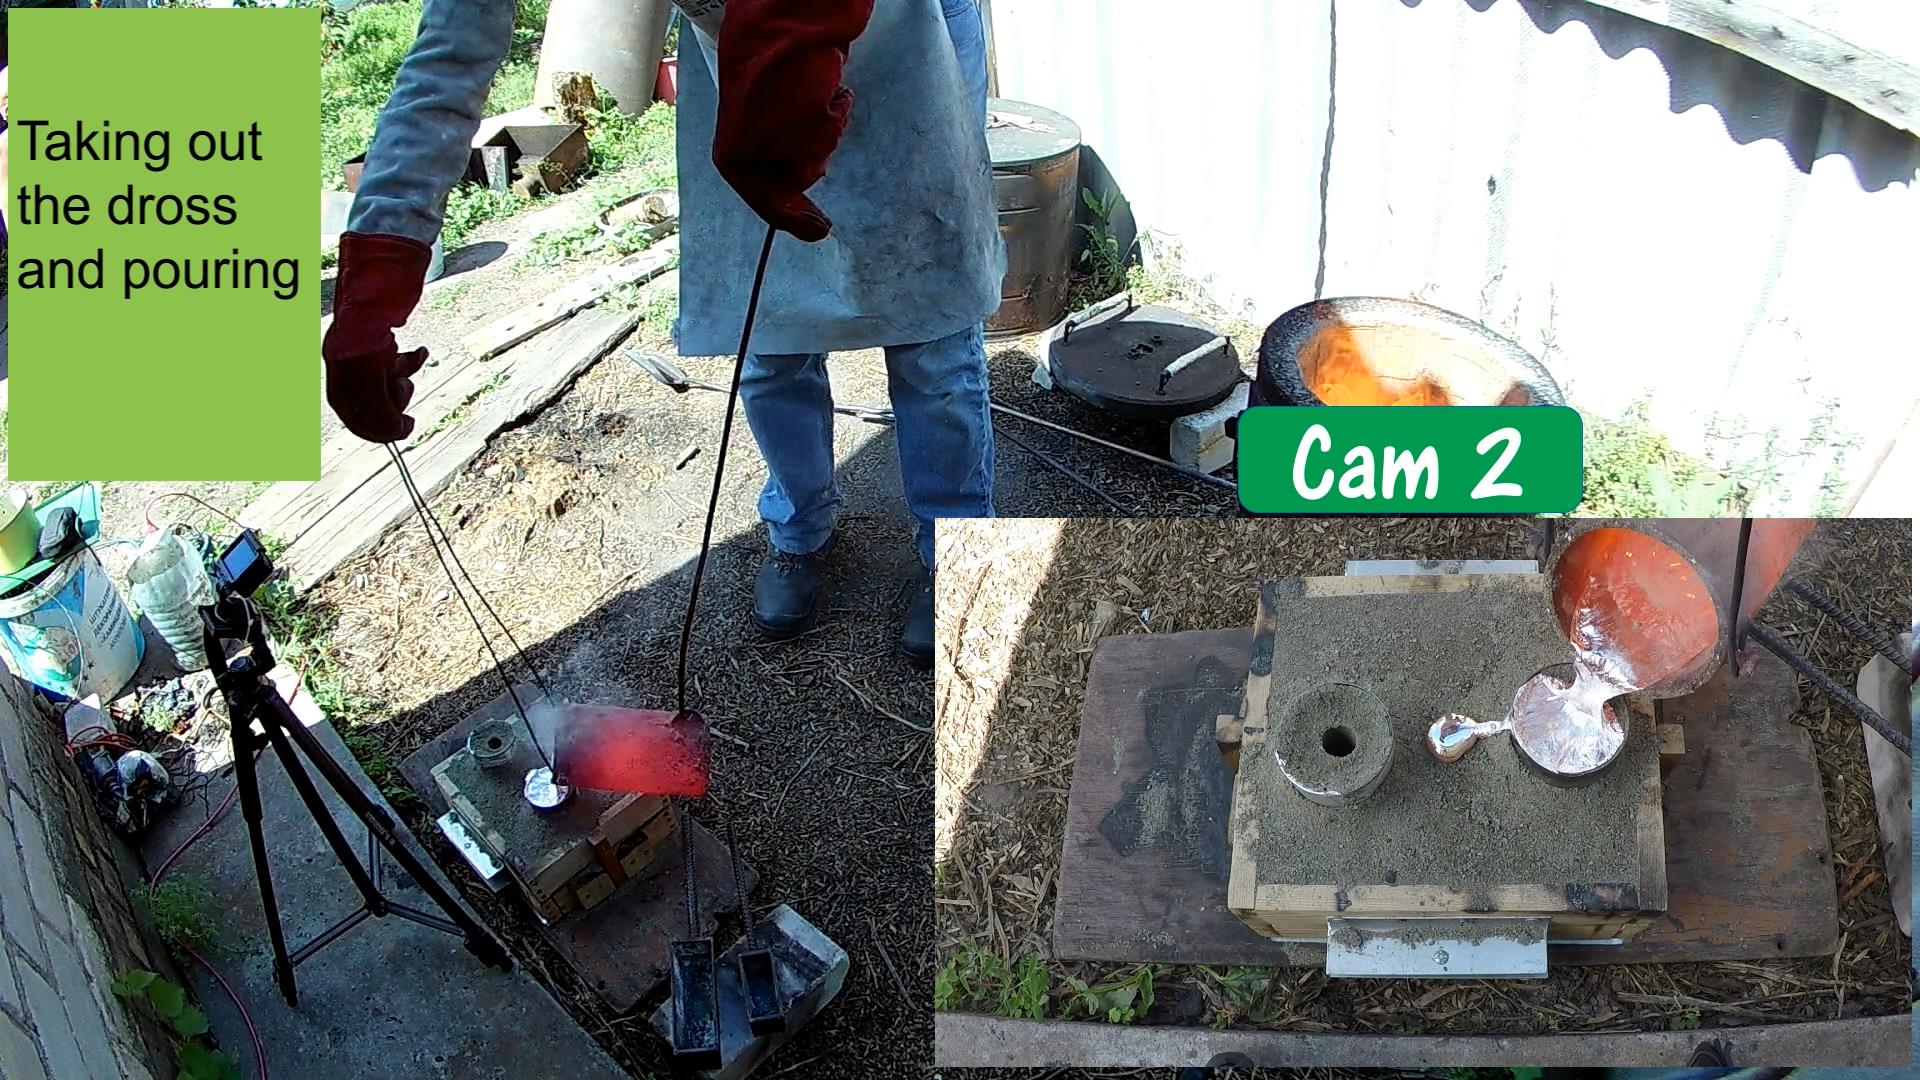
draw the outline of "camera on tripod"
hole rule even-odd
[[[243,529],[228,546],[211,569],[215,585],[222,594],[235,594],[249,598],[272,575],[274,568],[262,542],[252,529]]]
[[[217,599],[200,609],[209,665],[228,708],[236,785],[246,826],[273,954],[274,978],[290,1007],[298,1004],[294,967],[365,919],[391,915],[464,938],[467,948],[483,962],[505,970],[512,966],[505,948],[452,895],[403,841],[398,825],[384,807],[375,802],[298,717],[268,677],[276,662],[269,648],[264,617],[251,597],[275,570],[257,533],[243,528],[210,568]],[[269,747],[360,896],[361,905],[302,946],[290,949],[284,934],[269,863],[256,758]],[[390,898],[382,889],[382,854],[393,859],[441,911],[437,915]],[[309,766],[368,832],[365,857],[355,851],[308,771]],[[223,640],[240,640],[244,646],[230,657],[222,646]]]

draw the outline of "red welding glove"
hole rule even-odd
[[[405,323],[420,297],[431,257],[431,247],[399,236],[346,233],[341,236],[332,323],[323,342],[328,402],[350,432],[371,442],[394,442],[407,438],[415,422],[404,413],[413,393],[412,375],[426,363],[426,348],[399,353],[393,331]]]
[[[841,82],[850,44],[864,31],[872,12],[873,0],[728,0],[717,49],[719,100],[713,155],[717,169],[748,206],[771,225],[809,243],[825,238],[832,223],[805,194],[825,173],[826,164],[846,127],[854,98]]]

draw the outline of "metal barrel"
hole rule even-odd
[[[989,335],[1009,335],[1039,330],[1057,323],[1066,313],[1079,180],[1080,127],[1062,114],[1028,103],[996,98],[989,100],[988,140],[993,170],[993,187],[1000,230],[1008,253],[1000,307],[985,323]]]

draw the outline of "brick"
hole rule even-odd
[[[55,987],[59,991],[74,1038],[89,1076],[112,1076],[118,1066],[111,1049],[114,1037],[129,1030],[129,1024],[119,1005],[110,999],[106,986],[95,987],[88,975],[79,948],[62,941],[50,941],[47,945],[53,970]],[[82,922],[75,930],[87,929]]]
[[[26,955],[43,964],[45,959],[41,944],[41,938],[22,864],[11,825],[0,825],[0,930],[20,946]]]
[[[20,858],[26,876],[33,907],[45,924],[63,938],[70,933],[65,901],[65,891],[58,880],[47,833],[38,815],[19,801],[15,792],[14,827],[20,850]]]
[[[22,1011],[23,1006],[13,969],[15,963],[12,958],[12,950],[3,937],[0,937],[0,1010]]]
[[[8,1016],[0,1015],[0,1075],[12,1080],[46,1080],[47,1075],[33,1036]]]
[[[49,1072],[53,1077],[60,1078],[89,1076],[86,1059],[82,1056],[65,1009],[58,993],[51,984],[30,968],[23,965],[19,970],[27,1004]],[[89,1002],[82,1002],[78,1007],[91,1007]]]
[[[1169,457],[1178,463],[1207,472],[1215,472],[1233,461],[1236,442],[1226,434],[1226,422],[1246,410],[1249,398],[1248,384],[1242,382],[1225,401],[1205,411],[1176,419],[1169,425]]]
[[[6,703],[0,701],[0,775],[15,778],[16,782],[25,783],[30,769],[25,742],[24,717],[15,710],[8,708]]]
[[[114,1049],[119,1069],[118,1075],[125,1080],[154,1080],[154,1074],[142,1060],[135,1049],[125,1044],[115,1044]]]

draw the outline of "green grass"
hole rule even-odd
[[[1038,956],[1028,954],[1011,968],[997,956],[970,943],[963,946],[936,975],[934,992],[935,1008],[943,1011],[987,1009],[1001,1016],[1034,1019],[1044,1018],[1047,1010],[1049,979],[1044,965]]]
[[[399,69],[413,43],[421,14],[421,0],[403,0],[392,3],[364,4],[341,16],[328,7],[324,18],[321,56],[322,186],[337,189],[342,186],[341,163],[366,149]],[[496,77],[486,105],[489,114],[521,108],[532,102],[540,39],[548,12],[546,0],[520,0],[512,45]]]
[[[413,43],[422,8],[419,0],[366,4],[340,16],[328,7],[324,22],[321,65],[321,185],[329,190],[343,188],[342,163],[366,150],[399,69]],[[634,118],[610,108],[610,100],[588,118],[589,163],[576,184],[617,173],[626,191],[673,185],[675,179],[673,110],[662,105]],[[513,43],[491,86],[485,112],[491,116],[531,105],[537,76],[539,46],[547,15],[547,0],[519,0]],[[533,201],[512,192],[500,193],[478,185],[463,184],[449,194],[442,236],[443,248],[453,251],[478,225],[522,211]]]
[[[222,932],[214,914],[218,908],[209,885],[197,875],[177,871],[141,896],[135,898],[147,924],[168,948],[183,957],[188,949],[206,956],[222,948]]]
[[[1725,512],[1735,494],[1734,482],[1702,462],[1676,450],[1665,435],[1655,430],[1648,421],[1646,402],[1637,403],[1619,422],[1593,421],[1587,424],[1585,493],[1580,512],[1588,515],[1617,517],[1717,516]]]

